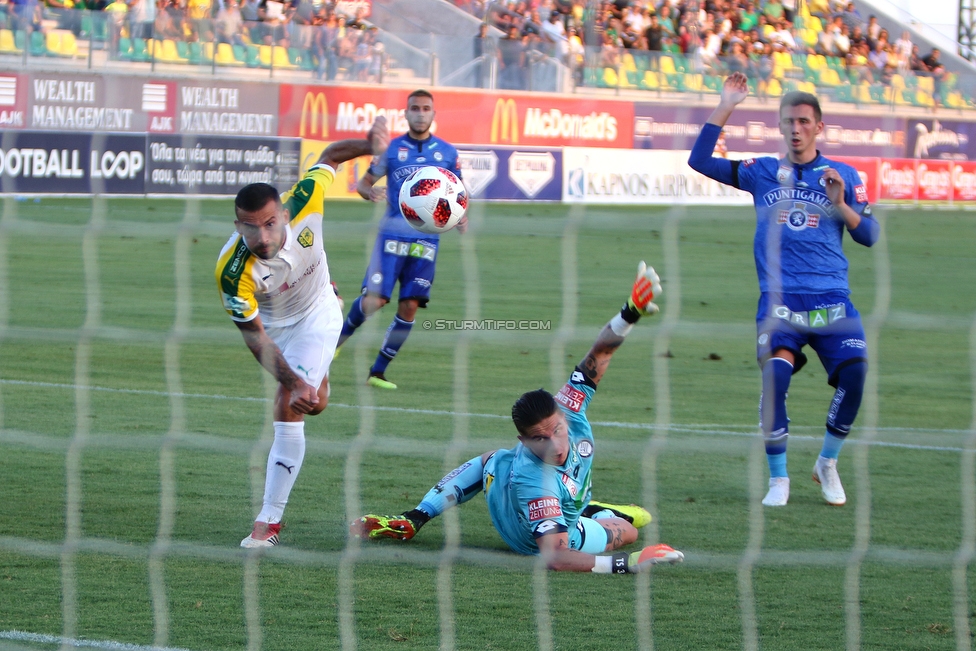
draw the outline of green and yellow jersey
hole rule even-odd
[[[251,321],[260,314],[263,324],[268,327],[280,327],[290,325],[300,320],[312,310],[324,292],[332,292],[330,275],[323,240],[322,228],[325,192],[335,179],[335,170],[327,165],[318,165],[311,168],[281,199],[290,216],[283,245],[274,258],[263,260],[249,251],[242,236],[235,232],[222,249],[217,262],[215,276],[224,307],[234,321],[243,322]]]

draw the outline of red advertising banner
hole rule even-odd
[[[577,97],[565,98],[522,93],[496,94],[439,89],[434,93],[436,114],[434,133],[454,144],[541,146],[555,147],[570,146],[629,148],[633,146],[634,103]],[[377,116],[385,115],[393,135],[403,134],[408,129],[402,114],[410,89],[346,88],[283,84],[279,91],[279,136],[334,140],[352,137],[362,137]]]
[[[918,189],[917,200],[922,201],[948,201],[952,194],[951,161],[929,160],[919,160],[917,164],[917,176]]]
[[[952,202],[972,202],[976,201],[976,162],[970,162],[952,162]]]
[[[875,157],[860,157],[838,156],[831,156],[830,159],[845,163],[856,169],[867,192],[867,201],[872,204],[877,203],[879,196],[880,159]]]
[[[882,159],[880,166],[879,187],[881,200],[912,201],[917,198],[917,161],[913,159]]]

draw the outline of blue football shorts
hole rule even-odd
[[[417,300],[421,307],[425,307],[429,301],[430,289],[434,280],[438,242],[429,240],[412,240],[395,238],[381,234],[378,235],[362,285],[363,292],[380,296],[388,301],[392,296],[394,285],[400,283],[399,300],[412,299]]]
[[[779,349],[788,349],[795,354],[794,373],[798,372],[806,362],[806,357],[800,350],[808,344],[817,354],[828,375],[829,381],[833,385],[835,372],[842,366],[854,361],[867,360],[868,355],[864,329],[858,312],[845,293],[821,294],[781,294],[761,293],[757,310],[757,357],[761,365]]]

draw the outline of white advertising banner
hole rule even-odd
[[[568,147],[563,149],[563,202],[568,203],[599,204],[713,205],[752,205],[751,195],[707,178],[691,169],[687,163],[689,151],[578,148]]]

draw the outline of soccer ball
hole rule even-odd
[[[406,179],[401,186],[398,199],[402,215],[411,226],[422,233],[433,234],[442,233],[456,226],[464,215],[467,207],[467,198],[466,191],[460,179],[449,170],[432,166],[427,166],[419,169]]]

